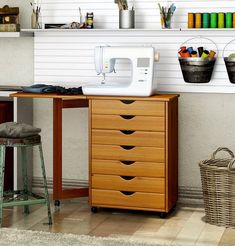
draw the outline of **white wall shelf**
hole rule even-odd
[[[234,28],[207,28],[193,29],[183,28],[163,29],[159,28],[153,29],[142,29],[137,28],[133,29],[22,29],[22,35],[27,35],[27,33],[32,36],[62,36],[66,35],[67,36],[98,36],[96,35],[105,36],[125,36],[129,35],[134,36],[178,36],[178,35],[183,36],[198,36],[202,35],[211,36],[218,36],[231,35],[235,30]]]
[[[23,31],[19,32],[0,32],[0,38],[15,38],[26,37],[30,37],[34,36],[34,33],[32,32],[26,32]]]
[[[124,32],[134,32],[143,31],[141,32],[156,31],[170,32],[179,31],[235,31],[235,28],[189,28],[177,28],[165,29],[159,28],[151,29],[143,28],[125,29],[60,29],[52,28],[50,29],[22,29],[22,32],[101,32],[105,31],[110,32],[117,32],[115,31]]]

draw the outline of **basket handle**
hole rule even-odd
[[[235,172],[235,163],[234,165],[235,161],[235,158],[234,158],[229,162],[228,167],[228,171],[231,172]]]
[[[229,45],[233,42],[235,41],[235,39],[232,39],[231,41],[227,43],[223,50],[222,56],[224,59],[224,54],[225,50],[228,46]]]
[[[185,44],[192,40],[197,39],[204,39],[208,40],[214,44],[216,48],[217,56],[218,57],[219,50],[217,44],[211,39],[204,37],[203,37],[199,35],[200,36],[196,36],[187,40],[180,45],[181,48],[184,44]]]
[[[235,159],[235,157],[233,152],[229,149],[225,147],[221,147],[217,149],[212,155],[211,159],[215,159],[216,154],[221,151],[224,151],[230,154],[231,158],[232,161],[234,158],[234,162],[235,161],[234,157]]]

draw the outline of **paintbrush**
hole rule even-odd
[[[166,28],[166,11],[164,7],[162,7],[162,13],[164,25]]]
[[[133,0],[132,5],[132,11],[134,11],[135,7],[135,0]]]
[[[80,20],[80,25],[82,22],[82,15],[81,8],[79,6],[79,10]]]
[[[117,2],[116,2],[118,5],[119,11],[124,10],[128,10],[128,7],[127,0],[117,0]]]
[[[30,4],[34,13],[35,13],[35,11],[34,6],[32,2],[30,2]]]
[[[120,12],[123,8],[122,5],[121,0],[117,0],[117,2],[119,10]]]
[[[158,3],[159,11],[160,9],[160,14],[162,14],[162,9],[160,3]]]
[[[123,11],[124,10],[128,10],[128,7],[127,0],[122,0]]]

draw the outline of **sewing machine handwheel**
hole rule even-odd
[[[98,212],[98,208],[96,207],[91,207],[91,212],[93,213],[97,213]]]
[[[160,53],[158,52],[156,52],[154,56],[154,60],[155,62],[159,62],[160,58]]]

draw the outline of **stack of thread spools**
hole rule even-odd
[[[225,13],[219,12],[221,13],[188,13],[188,28],[235,28],[235,13],[227,12],[229,13]]]
[[[197,51],[192,48],[194,47],[189,47],[187,48],[186,46],[182,46],[178,52],[178,55],[179,53],[180,57],[189,58],[189,57],[196,58],[196,57],[201,58],[214,58],[216,54],[216,52],[212,50],[210,51],[207,50],[202,47],[198,47],[197,50]]]

